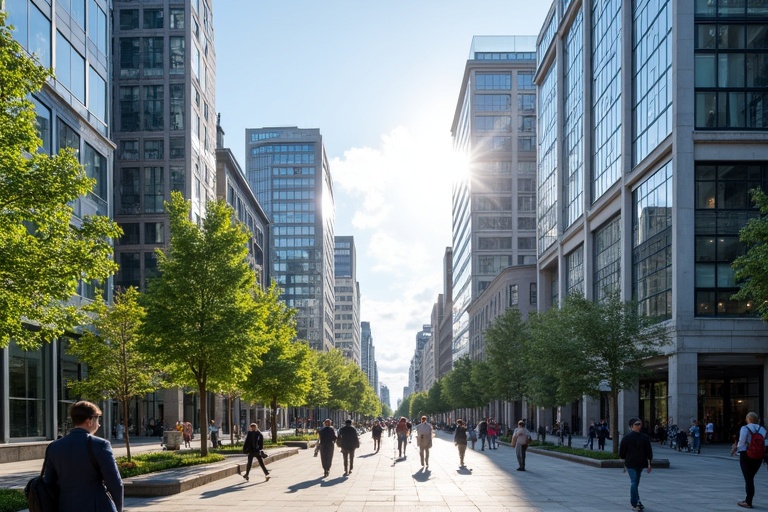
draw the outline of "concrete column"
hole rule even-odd
[[[600,413],[600,404],[599,399],[597,400],[589,397],[585,397],[581,402],[582,417],[581,420],[581,431],[586,436],[588,432],[589,425],[594,421],[598,421],[602,418],[599,417]]]
[[[623,391],[619,393],[618,402],[618,427],[620,435],[622,436],[629,432],[628,423],[629,419],[635,417],[640,417],[639,410],[639,388],[636,384],[633,389]],[[641,418],[646,421],[653,420],[652,418]],[[649,428],[654,427],[651,424]]]
[[[176,424],[177,421],[183,421],[183,406],[184,402],[182,389],[178,388],[173,388],[162,390],[163,408],[165,430],[172,430]]]
[[[669,399],[668,406],[672,422],[683,428],[688,428],[690,418],[697,418],[697,391],[698,369],[698,358],[696,353],[677,352],[669,357]]]

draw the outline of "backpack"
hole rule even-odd
[[[758,430],[754,432],[748,428],[750,435],[746,452],[748,458],[753,459],[762,460],[765,455],[765,436],[761,432],[761,427],[758,426]]]
[[[25,487],[24,492],[30,512],[53,512],[58,510],[58,496],[54,488],[45,482],[43,478],[43,474],[47,457],[48,449],[47,447],[43,467],[41,470],[40,475],[36,476],[29,481]]]

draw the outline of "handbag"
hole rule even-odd
[[[260,457],[263,459],[268,457],[267,453],[263,450],[261,450],[260,453]]]
[[[31,479],[25,487],[24,492],[29,510],[31,512],[54,512],[58,510],[58,494],[53,487],[45,482],[43,475],[47,459],[49,444],[46,449],[43,466],[39,475]]]

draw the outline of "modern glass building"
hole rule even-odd
[[[73,148],[89,176],[96,180],[95,190],[73,202],[74,216],[71,221],[77,225],[85,215],[94,214],[112,216],[112,167],[113,145],[110,139],[111,108],[109,102],[111,47],[108,36],[112,2],[107,0],[56,1],[5,0],[1,7],[8,13],[7,24],[14,26],[13,37],[45,67],[53,68],[56,76],[31,98],[36,108],[38,133],[44,145],[39,150],[53,154],[65,147]],[[71,428],[67,412],[69,407],[75,400],[67,387],[67,382],[79,379],[85,370],[81,364],[66,353],[68,339],[62,338],[33,351],[23,351],[13,342],[1,352],[2,377],[5,383],[0,406],[0,443],[15,443],[54,439]],[[111,283],[80,282],[73,301],[81,303],[94,299],[98,293],[111,300]]]
[[[474,357],[483,357],[483,346],[470,351],[470,305],[490,284],[501,271],[510,266],[527,265],[532,277],[535,271],[529,266],[536,262],[536,88],[533,81],[536,63],[536,38],[532,36],[474,36],[465,70],[451,131],[456,151],[466,156],[469,166],[467,174],[453,189],[452,236],[453,361],[469,353]]]
[[[295,127],[246,129],[246,175],[250,186],[265,211],[273,221],[270,242],[271,275],[283,290],[282,298],[288,306],[297,309],[297,337],[308,341],[313,349],[328,352],[335,347],[334,324],[335,305],[334,290],[334,227],[335,219],[332,180],[321,134],[318,129],[302,129]]]
[[[336,349],[340,350],[346,358],[362,368],[361,324],[360,319],[360,295],[359,284],[356,278],[356,250],[353,236],[335,236],[334,262],[335,274],[335,307],[334,324],[335,345]]]
[[[768,329],[755,315],[753,303],[731,299],[738,287],[730,263],[746,250],[738,238],[740,228],[756,214],[747,190],[768,185],[768,74],[768,2],[639,0],[565,1],[555,0],[538,39],[536,79],[539,112],[537,233],[540,310],[556,306],[566,295],[577,292],[598,301],[614,290],[639,302],[642,312],[666,323],[673,338],[665,356],[648,362],[654,376],[640,380],[635,390],[624,392],[619,422],[635,414],[650,422],[672,422],[687,428],[690,419],[713,420],[718,439],[727,441],[747,411],[766,412],[765,382]],[[584,421],[606,415],[597,404],[588,402],[565,421]]]

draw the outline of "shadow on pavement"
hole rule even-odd
[[[300,490],[307,489],[315,485],[321,484],[324,480],[324,477],[318,477],[318,478],[311,480],[304,481],[287,487],[289,493],[295,493]]]
[[[214,498],[225,495],[235,492],[239,492],[243,490],[248,482],[244,481],[238,482],[232,486],[216,490],[210,491],[206,491],[200,494],[203,499],[209,499]]]
[[[374,452],[369,454],[364,455],[360,455],[355,458],[368,458],[376,455],[377,453],[378,452]]]
[[[431,470],[422,468],[421,469],[412,475],[414,480],[421,482],[425,482],[428,481],[431,474]]]
[[[461,467],[456,470],[457,473],[461,475],[470,475],[472,474],[472,470],[466,467]]]
[[[327,487],[339,484],[347,480],[347,476],[342,476],[344,477],[338,477],[328,480],[321,480],[320,485],[322,487]]]

